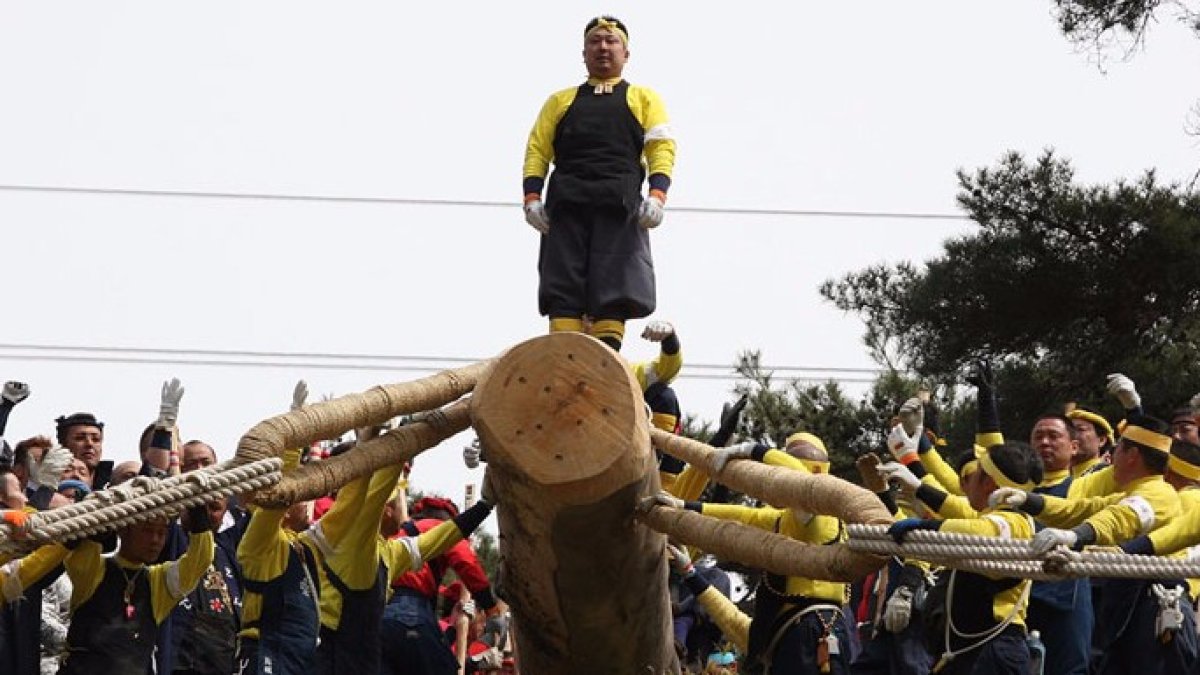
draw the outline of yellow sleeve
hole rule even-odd
[[[555,157],[553,143],[557,125],[574,100],[578,88],[569,88],[553,94],[544,104],[539,113],[528,138],[525,155],[523,174],[523,178],[534,177],[545,178]]]
[[[676,143],[670,125],[666,108],[658,94],[645,86],[630,85],[627,94],[627,100],[631,111],[642,126],[645,139],[643,153],[648,169],[648,175],[661,174],[670,177],[672,174],[676,151]]]
[[[172,610],[186,595],[192,591],[207,572],[213,561],[215,545],[214,536],[211,531],[189,534],[189,546],[180,559],[147,567],[147,573],[150,584],[152,605],[156,623],[162,623]]]
[[[1174,519],[1164,526],[1149,532],[1149,538],[1153,544],[1156,555],[1163,556],[1178,552],[1200,543],[1200,508],[1190,508],[1184,510],[1180,517]]]
[[[421,559],[414,562],[407,544],[400,539],[385,540],[383,552],[390,576],[389,584],[405,572],[418,570],[423,562],[437,557],[464,538],[462,533],[453,521],[446,521],[416,537],[416,544]]]
[[[695,598],[699,605],[703,608],[729,641],[733,643],[740,652],[744,653],[748,648],[748,640],[751,617],[740,611],[736,605],[728,598],[720,593],[715,587],[710,586]]]
[[[779,520],[783,513],[782,510],[768,507],[754,508],[745,506],[725,504],[703,504],[701,513],[704,515],[745,524],[760,529],[771,531],[775,531]]]
[[[267,509],[254,507],[250,521],[238,545],[237,554],[239,564],[245,577],[255,581],[268,581],[282,575],[287,566],[289,546],[288,540],[283,531],[282,521],[288,509]],[[286,472],[299,466],[302,449],[287,450],[283,455],[283,470]]]
[[[41,579],[57,567],[66,557],[69,551],[63,545],[55,543],[41,546],[26,557],[9,561],[0,567],[0,587],[4,601],[9,603],[17,601],[28,587]]]
[[[1160,527],[1166,526],[1180,515],[1181,509],[1178,495],[1174,489],[1163,481],[1159,480],[1152,484],[1145,485],[1120,498],[1118,502],[1087,519],[1087,523],[1095,530],[1097,538],[1096,543],[1100,545],[1117,545],[1142,534],[1147,534]]]
[[[668,491],[673,495],[686,501],[694,501],[699,499],[708,483],[708,475],[702,470],[689,463],[684,469],[674,480]]]
[[[957,519],[973,519],[979,517],[980,513],[971,507],[968,499],[959,495],[949,494],[943,502],[937,513],[938,516],[946,520]]]
[[[927,476],[922,480],[926,482],[933,481],[937,484],[930,483],[931,487],[937,487],[952,495],[963,496],[959,475],[935,448],[918,455],[920,460],[927,472]]]
[[[1033,534],[1033,529],[1028,518],[1022,514],[1008,511],[983,512],[979,517],[968,519],[951,519],[944,521],[940,531],[944,532],[1012,539],[1030,539]]]
[[[359,517],[372,476],[368,475],[356,479],[339,489],[333,505],[310,529],[310,538],[325,557],[330,556],[342,543]]]
[[[1045,505],[1041,513],[1035,516],[1039,522],[1050,527],[1059,528],[1069,528],[1074,527],[1113,504],[1117,503],[1124,495],[1117,494],[1105,496],[1082,498],[1062,498],[1051,496],[1044,496]]]
[[[403,469],[402,464],[392,464],[376,471],[371,477],[365,494],[359,505],[355,520],[348,529],[344,540],[336,545],[328,560],[329,566],[350,589],[361,589],[370,587],[374,582],[379,560],[378,555],[372,556],[367,552],[378,549],[379,527],[384,504],[395,488]]]
[[[85,540],[74,549],[69,552],[65,559],[64,565],[73,588],[70,606],[72,613],[92,596],[104,577],[104,560],[101,554],[102,548],[100,543],[90,540]]]
[[[1068,490],[1068,498],[1077,498],[1100,497],[1118,492],[1118,490],[1111,466],[1073,480]]]

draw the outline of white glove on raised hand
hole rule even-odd
[[[544,235],[549,233],[550,227],[550,221],[543,202],[539,198],[526,203],[524,206],[525,219],[528,224],[540,233]]]
[[[924,407],[919,397],[912,397],[906,401],[901,407],[898,414],[899,420],[908,435],[918,437],[923,430]]]
[[[878,472],[886,481],[894,481],[898,483],[902,489],[908,492],[913,492],[920,486],[921,482],[914,473],[905,466],[897,462],[889,462],[876,467]]]
[[[1071,548],[1077,543],[1077,535],[1074,531],[1052,528],[1046,528],[1035,534],[1030,544],[1031,550],[1035,555],[1042,555],[1061,545]]]
[[[69,449],[59,446],[55,446],[45,452],[40,462],[30,462],[30,476],[37,485],[48,487],[53,490],[57,489],[63,473],[71,464],[75,458]]]
[[[160,404],[160,414],[156,426],[163,429],[175,428],[179,412],[180,402],[184,394],[184,390],[178,377],[164,382],[161,393]]]
[[[463,459],[467,468],[472,469],[479,467],[482,452],[479,439],[475,438],[470,445],[464,447],[463,452]]]
[[[1107,376],[1107,391],[1118,399],[1124,408],[1127,410],[1139,407],[1141,403],[1140,397],[1136,390],[1136,386],[1132,379],[1122,374],[1111,374]]]
[[[640,226],[646,229],[652,229],[660,225],[663,219],[664,213],[664,205],[661,199],[656,196],[652,195],[647,197],[642,202],[638,214],[638,222]]]
[[[31,391],[29,387],[26,383],[14,381],[6,381],[0,391],[0,399],[15,405],[28,397]]]
[[[661,342],[674,333],[675,331],[671,323],[664,321],[651,321],[645,328],[642,333],[641,337],[646,340],[653,342]]]
[[[894,635],[903,631],[909,624],[912,612],[913,591],[905,586],[899,586],[886,602],[883,617],[884,628]]]
[[[306,403],[309,393],[308,387],[306,381],[302,379],[297,382],[294,389],[292,399],[291,410],[295,411],[303,407]]]
[[[988,503],[990,508],[997,508],[1003,506],[1015,509],[1020,509],[1026,502],[1028,498],[1028,493],[1023,490],[1017,488],[1001,487],[992,492],[988,497]]]
[[[710,455],[713,475],[720,474],[730,460],[737,459],[750,459],[757,444],[755,441],[745,441],[740,443],[717,449]]]
[[[888,436],[887,442],[890,453],[899,461],[903,461],[907,458],[917,454],[920,435],[924,432],[920,425],[911,433],[906,431],[904,423],[894,425]]]

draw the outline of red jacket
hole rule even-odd
[[[479,607],[486,610],[492,608],[496,602],[486,574],[472,548],[469,540],[464,539],[436,558],[427,561],[418,572],[407,572],[398,577],[392,584],[393,588],[406,588],[414,590],[434,602],[442,579],[448,569],[453,568],[457,576],[466,586]],[[416,536],[435,527],[444,521],[434,519],[422,519],[404,523],[396,537],[405,536]]]

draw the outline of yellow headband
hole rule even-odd
[[[621,40],[624,46],[628,47],[629,38],[626,32],[616,23],[603,18],[599,18],[595,26],[586,32],[585,39],[589,37],[598,30],[606,29],[616,34]]]
[[[1027,491],[1034,489],[1035,485],[1032,481],[1027,481],[1023,483],[1017,483],[1004,475],[994,463],[989,454],[985,453],[978,461],[980,466],[987,475],[992,478],[998,486],[1021,489]]]
[[[674,433],[677,425],[678,419],[673,415],[666,413],[656,413],[652,413],[651,421],[652,425],[656,428],[670,433]]]
[[[965,478],[979,469],[979,459],[974,459],[967,462],[961,467],[959,475],[960,480]]]
[[[811,473],[816,474],[829,474],[830,462],[826,461],[812,460],[800,460]]]
[[[813,434],[806,432],[797,432],[788,436],[785,441],[785,448],[796,442],[807,442],[823,452],[828,452],[826,446],[820,438]]]
[[[1193,481],[1200,481],[1200,467],[1189,463],[1176,455],[1172,455],[1168,458],[1167,467],[1168,470]]]
[[[1114,432],[1112,427],[1108,421],[1102,416],[1080,408],[1076,408],[1066,413],[1066,417],[1073,420],[1079,419],[1087,421],[1102,428],[1108,441],[1115,444]]]
[[[1157,433],[1136,425],[1128,424],[1122,434],[1122,439],[1131,441],[1163,453],[1169,453],[1172,441],[1171,437]]]

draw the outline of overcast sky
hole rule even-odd
[[[819,300],[818,283],[879,261],[926,260],[972,224],[955,220],[677,213],[671,207],[956,214],[954,169],[990,165],[1010,148],[1033,154],[1050,145],[1073,160],[1083,181],[1108,181],[1155,167],[1165,179],[1187,180],[1200,164],[1200,150],[1182,126],[1196,96],[1200,41],[1172,21],[1152,28],[1145,48],[1131,62],[1111,61],[1104,71],[1059,35],[1047,0],[984,3],[943,0],[914,3],[484,3],[132,2],[0,3],[0,185],[508,202],[504,207],[68,194],[0,190],[6,310],[0,320],[2,344],[435,357],[486,357],[546,329],[536,310],[536,234],[521,219],[519,185],[525,137],[545,97],[582,79],[582,25],[597,12],[614,12],[630,27],[632,56],[625,76],[660,92],[669,110],[680,150],[665,224],[653,234],[661,318],[675,321],[692,364],[730,364],[743,349],[760,348],[768,365],[872,368],[861,342],[862,324]],[[11,417],[8,439],[52,432],[54,416],[87,409],[107,422],[106,459],[133,459],[138,431],[156,416],[161,381],[177,375],[187,387],[179,422],[186,437],[207,439],[225,459],[251,424],[287,409],[294,380],[305,377],[314,393],[346,393],[427,374],[380,369],[396,360],[281,358],[272,367],[94,362],[71,357],[178,358],[164,355],[19,350],[0,347],[0,379],[27,380],[35,392]],[[416,486],[461,497],[463,482],[480,477],[460,464],[461,436],[417,460]],[[677,387],[684,409],[712,419],[733,383],[725,379],[683,379]],[[635,322],[624,353],[632,359],[654,355]]]

